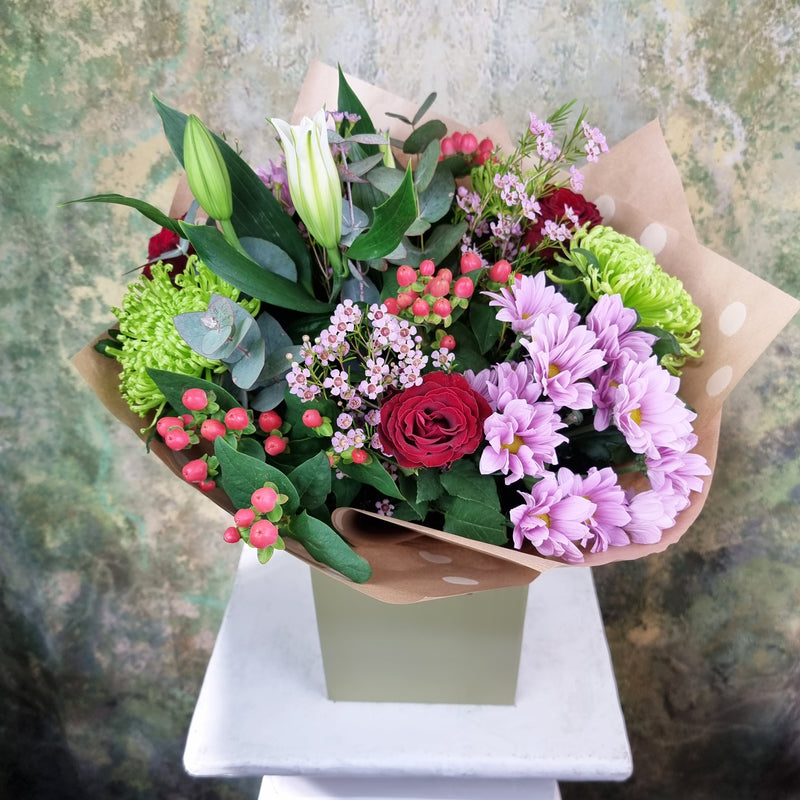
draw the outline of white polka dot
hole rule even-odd
[[[468,578],[455,576],[447,576],[443,578],[443,581],[452,584],[469,586],[478,584],[480,583],[476,580]]]
[[[447,556],[433,553],[424,550],[419,552],[419,555],[425,560],[431,563],[438,564],[443,564],[452,563],[452,558]]]
[[[720,314],[718,325],[721,332],[727,336],[732,336],[740,330],[746,319],[747,313],[747,309],[744,303],[738,301],[734,301],[724,308]]]
[[[613,217],[615,213],[615,202],[611,196],[604,194],[597,197],[594,202],[603,219],[604,223],[608,223]]]
[[[645,227],[639,238],[639,243],[650,251],[656,256],[663,250],[667,243],[667,231],[664,226],[658,223],[651,223]]]
[[[721,394],[729,385],[733,377],[733,368],[727,365],[715,371],[708,379],[706,385],[706,392],[711,397]]]

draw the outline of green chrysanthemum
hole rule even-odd
[[[582,273],[588,293],[595,299],[605,294],[620,294],[625,306],[634,309],[639,313],[641,326],[660,328],[672,334],[678,342],[681,354],[668,354],[663,357],[661,364],[677,375],[688,358],[699,358],[703,352],[699,350],[701,313],[679,279],[669,275],[658,265],[652,253],[631,238],[606,226],[595,226],[587,230],[581,229],[570,244],[569,261]],[[586,256],[587,250],[594,258]]]
[[[152,280],[142,276],[128,287],[120,308],[111,309],[119,321],[119,341],[122,347],[108,350],[121,363],[120,391],[130,408],[141,416],[165,403],[165,398],[145,370],[149,367],[199,377],[222,372],[226,369],[222,362],[208,359],[192,350],[179,334],[173,322],[174,316],[187,312],[205,311],[214,292],[237,302],[241,292],[219,278],[194,256],[190,256],[185,271],[174,278],[175,286],[170,278],[171,266],[160,262],[151,267]],[[255,298],[238,303],[254,316],[258,312],[261,302]]]

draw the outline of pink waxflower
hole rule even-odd
[[[609,546],[620,546],[629,544],[630,540],[624,529],[631,519],[627,509],[627,499],[624,491],[618,482],[618,476],[612,468],[608,467],[599,470],[595,467],[591,467],[585,477],[572,473],[571,494],[583,496],[595,504],[595,511],[587,521],[588,535],[581,543],[584,548],[588,548],[592,553],[605,552]],[[562,469],[559,473],[559,480],[562,480],[562,472],[569,473]],[[565,474],[562,481],[568,480]]]
[[[511,509],[509,516],[514,526],[513,533],[514,546],[519,549],[527,539],[541,555],[559,557],[571,563],[583,562],[583,554],[575,543],[584,541],[589,534],[586,522],[595,512],[595,504],[585,497],[570,494],[571,474],[560,469],[558,478],[549,471],[531,488],[530,493],[519,492],[525,504]]]
[[[594,385],[585,380],[604,364],[603,353],[595,347],[597,337],[583,325],[573,326],[567,317],[550,314],[537,318],[530,330],[530,340],[524,338],[521,343],[530,355],[533,374],[542,387],[545,395],[551,399],[557,408],[585,409],[593,406]]]
[[[627,443],[633,452],[645,454],[650,458],[657,459],[661,448],[681,449],[683,442],[692,435],[692,423],[696,417],[677,396],[680,380],[658,365],[657,360],[654,356],[644,362],[630,362],[625,366],[615,392],[613,414],[614,424],[624,435]]]
[[[499,293],[483,292],[491,299],[489,304],[500,308],[497,314],[497,320],[511,323],[512,331],[527,333],[539,316],[554,313],[568,318],[572,324],[577,324],[580,318],[574,311],[575,306],[571,303],[552,286],[546,283],[545,276],[542,272],[534,276],[518,275],[512,287],[502,287]]]
[[[558,430],[566,426],[551,403],[541,402],[532,405],[521,399],[514,399],[506,403],[502,411],[491,414],[484,423],[484,437],[489,444],[481,454],[479,469],[482,474],[502,473],[506,475],[505,483],[509,484],[520,479],[525,475],[536,477],[545,471],[545,464],[557,463],[556,446],[568,440]]]

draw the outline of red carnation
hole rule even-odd
[[[567,217],[565,211],[565,206],[569,206],[572,211],[578,218],[578,227],[588,224],[589,228],[595,225],[602,224],[602,217],[597,207],[582,195],[574,192],[567,188],[560,188],[539,200],[541,210],[538,219],[528,227],[523,243],[528,247],[528,251],[532,252],[544,242],[546,243],[538,249],[538,254],[544,258],[549,258],[557,251],[555,247],[548,246],[547,241],[542,234],[543,225],[548,220],[552,220],[558,223],[565,223],[572,232],[577,229]]]
[[[486,400],[472,388],[461,374],[435,373],[424,375],[421,384],[393,395],[381,408],[381,420],[378,430],[381,445],[385,453],[394,457],[399,465],[404,468],[443,467],[476,450],[483,439],[483,423],[492,412]]]

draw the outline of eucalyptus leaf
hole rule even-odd
[[[420,153],[426,148],[429,143],[435,139],[442,139],[447,133],[447,128],[445,124],[439,120],[430,120],[414,130],[405,141],[403,145],[403,152],[410,154]]]
[[[247,347],[240,345],[244,352],[243,356],[234,363],[231,369],[231,377],[235,385],[247,390],[251,388],[257,381],[264,365],[265,355],[265,348],[264,341],[256,334],[256,338],[249,342]],[[257,331],[257,325],[252,327]]]
[[[368,305],[376,304],[380,304],[381,300],[380,293],[375,285],[368,277],[356,272],[351,265],[351,275],[343,281],[340,295],[342,300],[349,299],[357,303],[364,303]]]
[[[278,246],[268,240],[251,237],[240,237],[240,243],[249,256],[262,267],[293,282],[297,282],[297,270],[294,262],[290,256]]]
[[[455,193],[455,182],[451,174],[447,171],[437,170],[433,175],[427,187],[419,196],[419,213],[422,218],[431,223],[439,221],[450,211]]]
[[[378,165],[382,163],[383,159],[383,153],[378,153],[371,156],[359,159],[358,161],[350,161],[347,166],[348,170],[353,174],[361,177]]]
[[[433,139],[425,148],[418,162],[415,174],[415,185],[418,192],[422,192],[427,188],[435,173],[438,165],[440,152],[440,143],[438,139]]]
[[[411,124],[416,125],[432,105],[437,97],[437,92],[431,92],[423,102],[415,114]]]
[[[404,177],[404,172],[398,169],[382,166],[378,166],[371,170],[367,175],[368,181],[381,192],[388,196],[390,196],[396,192],[402,184]]]
[[[250,404],[253,409],[260,412],[272,410],[276,408],[283,400],[285,388],[285,382],[279,379],[271,382],[263,387],[259,387],[255,394],[252,394],[250,398]]]

